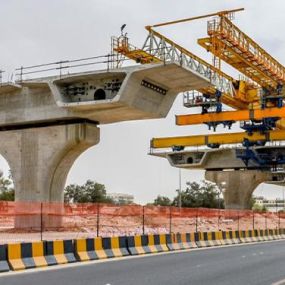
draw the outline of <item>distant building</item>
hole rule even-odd
[[[134,202],[134,196],[130,194],[120,193],[107,193],[107,196],[112,199],[113,199],[113,201],[117,204],[133,204]]]
[[[264,206],[269,210],[267,211],[273,212],[277,212],[281,210],[284,210],[285,204],[285,200],[279,199],[266,199],[266,198],[262,196],[257,196],[259,197],[254,197],[255,201],[255,205],[256,204],[262,207]]]

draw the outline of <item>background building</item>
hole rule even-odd
[[[129,194],[121,193],[108,193],[107,196],[112,199],[113,199],[113,201],[117,204],[133,204],[134,202],[134,196]]]
[[[259,197],[254,197],[255,201],[255,204],[260,205],[258,206],[262,207],[264,206],[268,211],[273,212],[277,212],[281,210],[284,210],[285,202],[285,200],[276,198],[277,199],[266,199],[266,198],[262,196],[257,196]]]

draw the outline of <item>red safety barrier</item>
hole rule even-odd
[[[127,236],[149,234],[178,233],[197,232],[234,231],[268,229],[276,230],[285,227],[285,213],[254,212],[249,210],[239,211],[235,210],[192,208],[164,207],[160,206],[118,205],[87,203],[68,204],[56,203],[24,202],[8,202],[0,201],[0,243],[31,241],[42,239],[50,240],[63,239],[93,238],[97,236],[107,237],[114,236]]]

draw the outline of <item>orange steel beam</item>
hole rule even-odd
[[[219,20],[216,19],[208,22],[208,35],[210,36],[210,40],[215,40],[221,43],[216,51],[214,47],[210,50],[218,56],[222,55],[222,59],[228,61],[228,63],[254,80],[262,86],[268,85],[275,88],[277,83],[285,83],[285,67],[262,48],[258,44],[231,22],[228,18],[221,16]],[[242,61],[237,61],[236,64],[232,62],[233,56]],[[203,39],[199,42],[203,44]],[[230,51],[231,55],[227,55]],[[212,42],[213,46],[216,43]]]
[[[239,9],[227,10],[221,11],[214,13],[198,16],[189,18],[185,18],[183,19],[166,22],[161,23],[150,26],[153,27],[158,27],[175,24],[179,23],[188,22],[194,20],[201,19],[205,18],[219,15],[222,16],[222,15],[225,16],[229,14],[231,14],[237,12],[242,11],[245,9],[243,8],[237,8]]]
[[[184,115],[176,115],[176,124],[181,126],[186,125],[192,125],[206,123],[210,122],[231,121],[236,121],[257,120],[261,120],[264,118],[274,117],[279,118],[285,118],[285,107],[280,108],[270,108],[262,109],[248,110],[226,111],[219,113],[194,114]]]
[[[270,131],[264,134],[261,134],[258,132],[251,134],[253,135],[249,135],[245,132],[235,133],[229,133],[208,135],[186,136],[176,137],[154,138],[152,139],[150,144],[151,148],[155,149],[162,148],[170,148],[174,146],[181,146],[185,147],[190,146],[200,146],[212,144],[220,144],[218,145],[227,144],[237,144],[241,143],[246,139],[253,142],[260,141],[280,141],[285,140],[285,130],[279,130],[275,131]]]

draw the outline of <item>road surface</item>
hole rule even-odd
[[[273,284],[285,278],[285,241],[273,241],[275,242],[250,244],[240,246],[224,247],[173,253],[131,258],[114,261],[85,263],[77,265],[54,267],[51,269],[27,271],[19,274],[10,273],[0,276],[0,285],[7,285],[103,285],[196,285],[264,285]]]

